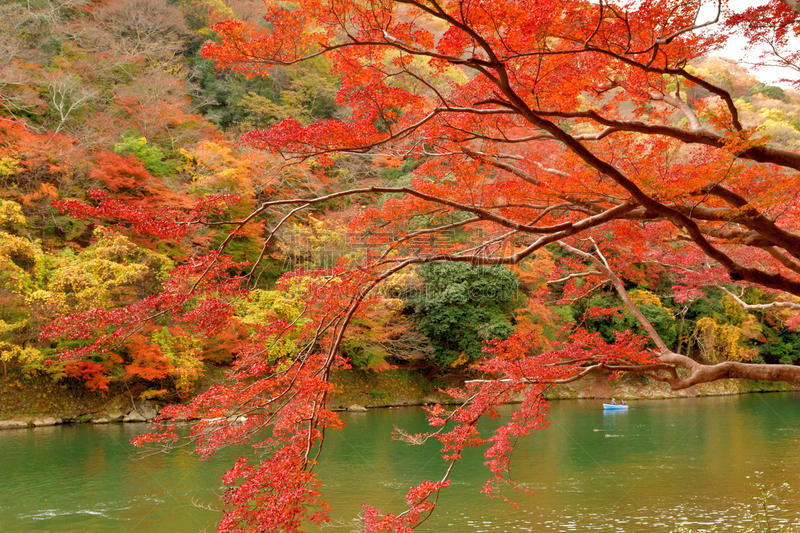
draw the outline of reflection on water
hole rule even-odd
[[[563,401],[553,403],[550,427],[518,444],[513,474],[517,482],[536,494],[508,493],[519,505],[515,508],[499,500],[489,500],[478,492],[489,473],[479,452],[471,449],[455,470],[452,487],[443,493],[437,513],[420,530],[433,532],[490,531],[667,531],[680,524],[699,526],[743,524],[740,504],[752,502],[754,474],[761,471],[761,481],[768,485],[787,481],[800,487],[800,394],[774,394],[645,402],[638,402],[627,411],[603,412],[600,401]],[[141,457],[128,441],[146,429],[143,425],[85,425],[0,431],[0,532],[179,532],[215,531],[221,475],[237,454],[229,451],[207,463],[181,452]],[[348,428],[329,434],[319,471],[334,523],[324,531],[350,531],[364,501],[386,512],[403,510],[406,488],[422,480],[441,477],[447,465],[438,456],[436,442],[417,448],[388,439],[394,425],[413,433],[426,429],[422,410],[410,408],[342,414]],[[774,518],[785,521],[800,517],[800,498],[782,503]],[[483,424],[486,431],[503,422],[503,418]]]

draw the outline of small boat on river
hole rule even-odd
[[[604,411],[605,410],[627,410],[629,406],[628,405],[616,404],[603,404]]]

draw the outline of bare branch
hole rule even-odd
[[[722,285],[717,285],[717,287],[727,294],[743,308],[747,310],[758,310],[781,309],[785,309],[800,310],[800,304],[794,302],[782,301],[776,301],[764,304],[748,304],[738,296],[730,291]]]

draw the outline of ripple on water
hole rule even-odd
[[[80,515],[89,515],[103,517],[114,521],[116,518],[107,514],[107,511],[101,511],[89,509],[62,510],[58,509],[46,509],[30,515],[23,514],[19,516],[20,519],[45,520],[61,516]]]

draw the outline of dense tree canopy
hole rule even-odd
[[[183,394],[222,343],[232,383],[213,387],[186,404],[165,408],[156,433],[137,440],[172,446],[180,440],[173,423],[197,418],[188,438],[204,458],[229,444],[253,443],[257,459],[240,459],[224,479],[228,509],[219,531],[293,531],[326,517],[314,469],[326,431],[341,425],[327,405],[332,371],[356,364],[385,367],[401,346],[438,366],[469,363],[474,379],[450,394],[464,401],[455,408],[429,408],[430,434],[399,436],[414,444],[436,438],[451,466],[467,447],[483,447],[492,476],[483,492],[501,495],[516,439],[547,425],[544,390],[595,372],[636,372],[677,389],[728,377],[800,382],[800,366],[791,364],[800,290],[798,93],[758,83],[737,66],[708,59],[731,32],[741,32],[791,70],[799,64],[791,43],[800,30],[800,8],[789,0],[733,13],[723,0],[700,18],[701,0],[585,1],[424,0],[267,2],[256,17],[251,3],[131,1],[88,9],[87,22],[70,27],[69,16],[53,17],[89,46],[109,46],[112,69],[58,68],[58,30],[43,23],[19,37],[26,54],[5,75],[0,175],[16,177],[0,207],[4,238],[0,264],[13,266],[1,281],[4,298],[24,303],[25,312],[0,322],[11,333],[34,324],[60,353],[65,372],[101,388],[114,368],[152,382],[171,376]],[[432,512],[453,466],[442,479],[410,488],[406,511],[386,514],[365,506],[366,531],[410,531]],[[27,217],[48,228],[51,201],[79,221],[59,218],[58,232],[82,236],[77,272],[20,237]],[[175,58],[198,43],[193,33],[208,39],[194,63],[195,103],[217,124],[243,129],[245,148],[235,151],[188,105],[190,90],[167,74],[185,67]],[[511,420],[489,436],[478,433],[476,422],[502,403],[521,398]],[[97,189],[86,195],[61,193],[53,176],[62,176]],[[80,120],[104,107],[116,120],[95,124]],[[271,287],[263,282],[280,259],[288,271]],[[88,171],[72,152],[94,141]],[[3,8],[29,26],[35,23],[21,9]],[[21,175],[41,177],[20,190]],[[59,366],[39,353],[36,365]],[[89,229],[104,221],[117,231]],[[52,61],[50,73],[31,65]],[[41,156],[60,145],[59,158]]]

